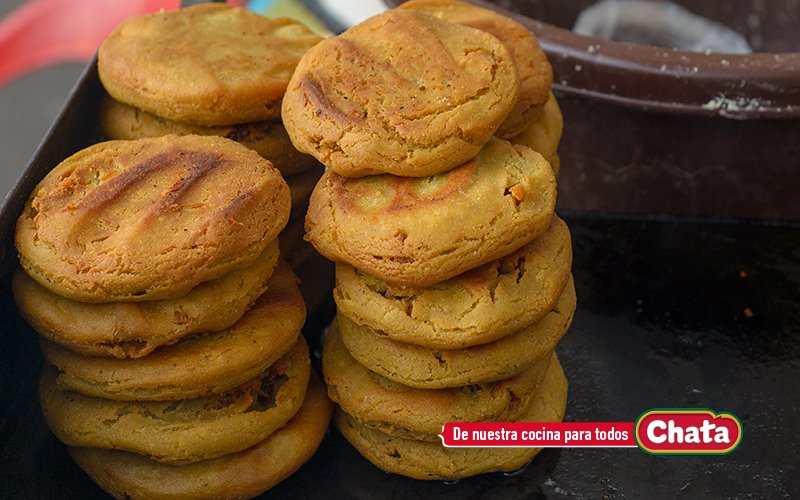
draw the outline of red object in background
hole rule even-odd
[[[29,0],[0,22],[0,86],[30,71],[59,62],[85,62],[91,59],[105,36],[129,16],[179,8],[181,0],[133,0],[119,1],[97,0]],[[241,7],[244,0],[227,2]]]

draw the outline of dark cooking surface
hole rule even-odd
[[[575,216],[565,217],[573,233],[575,260],[573,269],[580,303],[573,326],[558,350],[571,384],[567,420],[631,420],[650,407],[704,407],[735,412],[745,425],[741,448],[726,457],[652,457],[636,449],[602,450],[547,450],[518,476],[488,475],[451,484],[416,481],[380,472],[362,458],[333,430],[316,456],[297,473],[267,494],[271,498],[555,498],[566,496],[593,498],[722,498],[726,497],[789,498],[800,496],[796,451],[800,443],[800,308],[800,227],[631,220]],[[19,318],[8,297],[8,279],[4,279],[2,310],[3,323],[0,368],[0,464],[0,498],[90,498],[102,494],[70,460],[65,450],[44,427],[35,396],[36,378],[41,360],[34,334]],[[309,322],[308,334],[316,339],[327,314],[324,310]]]

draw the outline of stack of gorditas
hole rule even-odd
[[[100,80],[116,101],[107,101],[101,119],[106,135],[120,139],[94,144],[59,163],[34,189],[17,223],[15,240],[21,266],[13,280],[14,295],[21,312],[40,335],[45,364],[40,383],[40,400],[46,422],[79,464],[104,489],[119,498],[256,496],[292,473],[314,454],[328,427],[332,408],[322,383],[312,372],[308,347],[301,333],[307,310],[295,274],[284,260],[278,239],[290,219],[293,199],[283,175],[317,162],[296,152],[286,137],[284,147],[266,151],[229,135],[259,129],[262,147],[276,142],[266,131],[281,130],[277,117],[284,91],[300,55],[320,39],[293,21],[268,19],[227,6],[202,6],[129,19],[116,29],[103,44],[98,55]],[[128,128],[135,137],[119,137],[114,128]]]
[[[323,369],[329,396],[340,406],[335,421],[340,432],[359,452],[381,469],[421,479],[455,479],[491,471],[512,471],[526,464],[540,450],[532,448],[445,449],[437,436],[447,421],[560,421],[566,411],[567,381],[553,350],[571,323],[576,301],[571,275],[571,241],[567,226],[554,214],[561,116],[551,90],[552,70],[534,37],[515,21],[458,1],[411,1],[318,44],[303,56],[283,98],[282,119],[297,149],[312,155],[329,168],[312,193],[305,235],[321,254],[336,262],[335,298],[338,314],[324,340]]]

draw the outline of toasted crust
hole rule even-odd
[[[323,369],[329,397],[351,416],[365,425],[378,429],[387,434],[421,440],[437,442],[443,424],[449,421],[509,421],[518,419],[525,413],[550,363],[550,356],[517,376],[491,383],[439,389],[415,389],[386,379],[370,371],[354,359],[342,341],[335,321],[326,335],[323,353]]]
[[[399,8],[421,11],[445,20],[482,30],[498,38],[510,52],[520,76],[520,87],[519,100],[496,132],[497,137],[508,138],[521,132],[528,123],[536,118],[547,100],[552,84],[553,74],[551,66],[535,37],[524,26],[510,18],[500,15],[493,11],[456,0],[412,0],[402,4]]]
[[[517,251],[455,277],[428,287],[410,287],[394,286],[345,264],[337,264],[337,284],[334,294],[339,313],[358,324],[367,326],[394,340],[435,349],[454,349],[487,343],[515,333],[540,320],[553,309],[569,280],[572,257],[569,230],[564,222],[554,216],[548,231]]]
[[[273,164],[284,176],[295,175],[314,167],[319,164],[314,157],[300,153],[294,148],[288,135],[280,120],[260,121],[227,126],[203,126],[170,120],[157,116],[135,107],[122,103],[111,98],[106,98],[100,112],[100,130],[105,138],[111,140],[131,140],[175,134],[180,135],[199,135],[224,137],[236,141],[253,150]]]
[[[135,360],[93,357],[78,354],[43,339],[41,343],[45,358],[59,370],[58,382],[61,387],[91,396],[123,401],[184,399],[223,393],[255,377],[287,352],[295,342],[306,317],[306,310],[295,276],[285,263],[281,262],[268,283],[268,290],[239,321],[228,329],[204,335],[187,337],[175,344],[157,349],[147,356]]]
[[[306,237],[320,253],[332,260],[347,263],[391,284],[415,287],[430,286],[515,251],[547,230],[554,211],[556,192],[555,179],[550,166],[541,155],[523,146],[514,146],[502,140],[492,139],[476,158],[444,174],[423,178],[404,178],[388,175],[349,179],[327,171],[312,194],[306,221]]]
[[[302,335],[291,350],[257,377],[221,395],[203,398],[172,401],[150,401],[122,402],[86,396],[73,392],[58,389],[56,381],[57,369],[45,367],[40,384],[40,400],[47,424],[60,440],[70,446],[115,449],[139,453],[159,462],[181,464],[207,460],[243,450],[262,441],[288,422],[298,411],[305,397],[310,371],[308,348]]]
[[[38,284],[19,268],[12,277],[12,287],[17,305],[28,322],[41,336],[81,354],[122,358],[137,358],[147,355],[159,346],[171,344],[188,335],[221,330],[233,325],[266,290],[268,281],[278,263],[279,253],[277,239],[252,263],[219,278],[199,284],[182,297],[157,301],[133,302],[85,303],[71,300],[53,293]]]
[[[298,22],[287,18],[266,18],[242,8],[205,4],[188,8],[129,18],[115,29],[103,42],[98,51],[98,71],[101,82],[111,96],[118,100],[167,119],[208,126],[229,125],[277,118],[280,113],[280,102],[290,78],[302,54],[321,39]]]
[[[540,361],[552,351],[571,325],[576,305],[574,286],[570,278],[555,307],[540,320],[521,330],[493,342],[460,349],[435,349],[393,340],[377,330],[357,324],[340,314],[338,320],[340,335],[348,350],[357,361],[372,371],[397,383],[421,389],[435,389],[493,382],[518,375]]]
[[[441,20],[422,12],[394,10],[371,18],[339,36],[324,40],[303,56],[290,82],[283,102],[282,117],[293,143],[301,151],[311,154],[339,175],[356,177],[378,173],[389,173],[405,176],[427,176],[447,171],[475,156],[503,121],[518,100],[519,78],[509,52],[496,38],[482,31]]]
[[[445,448],[441,443],[416,440],[390,435],[360,423],[342,411],[336,411],[335,424],[342,434],[362,455],[379,468],[385,471],[424,480],[454,480],[489,472],[512,472],[522,467],[540,452],[542,448]],[[535,422],[553,422],[563,420],[566,408],[568,384],[558,360],[554,358],[547,371],[541,385],[527,411],[519,420]]]
[[[293,473],[314,454],[326,433],[332,412],[332,405],[325,394],[325,388],[316,376],[312,375],[305,401],[297,414],[287,424],[260,443],[243,451],[214,459],[180,466],[159,463],[133,453],[111,450],[83,448],[69,448],[70,453],[81,468],[106,491],[116,498],[153,498],[176,499],[229,498],[248,498],[256,496],[272,487]]]
[[[241,145],[224,138],[195,136],[166,136],[160,138],[131,141],[112,141],[96,144],[64,160],[36,186],[17,222],[16,243],[21,265],[30,276],[50,291],[74,300],[92,302],[159,300],[180,297],[200,283],[217,278],[252,262],[277,235],[287,222],[290,208],[289,189],[279,172],[267,161]]]

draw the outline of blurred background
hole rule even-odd
[[[490,0],[469,0],[514,16],[537,36],[554,69],[553,87],[566,123],[559,152],[563,168],[559,177],[559,210],[732,219],[800,220],[800,198],[794,194],[800,175],[800,0]],[[179,6],[180,0],[0,0],[0,195],[5,197],[22,171],[104,36],[126,16]],[[317,31],[337,33],[403,0],[227,0],[268,16],[292,16]]]
[[[30,157],[63,104],[70,90],[78,78],[85,64],[76,62],[51,66],[28,74],[6,83],[0,87],[0,174],[0,196],[4,197],[26,165]],[[0,19],[4,19],[26,0],[0,0]],[[0,59],[7,60],[11,54],[0,50]]]
[[[0,195],[4,198],[14,184],[60,110],[102,37],[122,18],[138,11],[155,11],[161,5],[170,6],[179,4],[178,0],[0,0],[0,110]],[[230,2],[270,15],[287,15],[298,18],[317,31],[339,31],[386,8],[382,0],[333,0],[302,3],[298,0],[240,0]],[[65,21],[76,20],[71,27]]]

